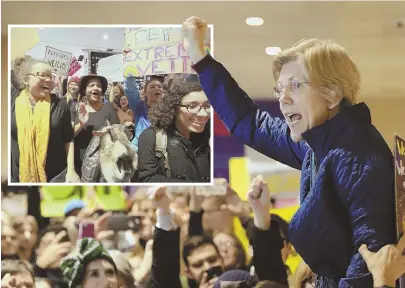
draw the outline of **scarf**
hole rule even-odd
[[[19,168],[19,174],[20,182],[29,183],[47,182],[45,168],[50,129],[50,107],[51,101],[49,97],[37,101],[33,112],[28,92],[25,88],[17,98],[15,104],[16,121],[18,134],[18,142],[20,155]]]
[[[85,270],[87,265],[91,262],[100,259],[104,259],[108,261],[113,265],[115,270],[117,271],[116,266],[112,258],[108,253],[103,247],[100,242],[94,239],[90,238],[84,238],[79,240],[77,244],[77,254],[73,256],[65,257],[62,261],[60,266],[63,274],[68,283],[68,288],[75,288],[81,285],[84,278]]]

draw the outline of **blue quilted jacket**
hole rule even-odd
[[[271,117],[268,112],[260,110],[239,86],[224,67],[209,55],[192,67],[199,75],[201,84],[213,107],[229,131],[247,145],[267,156],[292,167],[301,170],[300,207],[292,219],[289,227],[290,239],[296,250],[318,276],[317,287],[357,287],[362,288],[373,287],[372,278],[361,256],[357,250],[362,243],[366,244],[371,251],[376,251],[385,245],[395,243],[394,192],[394,170],[392,153],[382,137],[372,124],[369,108],[363,103],[346,108],[335,117],[303,134],[304,141],[298,143],[291,141],[289,128],[284,120]]]

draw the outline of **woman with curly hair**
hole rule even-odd
[[[156,182],[160,183],[171,182],[210,182],[210,149],[209,145],[210,135],[210,127],[209,123],[211,108],[207,98],[200,85],[191,83],[184,83],[171,88],[168,94],[163,97],[153,106],[148,115],[149,119],[151,123],[151,127],[142,132],[139,138],[138,157],[138,181],[143,182]],[[167,158],[158,156],[156,152],[156,132],[161,133],[163,130],[167,135],[167,141],[166,146]]]

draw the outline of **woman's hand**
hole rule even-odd
[[[249,204],[241,199],[234,189],[233,190],[229,184],[227,184],[226,201],[227,204],[223,204],[221,207],[221,210],[226,210],[230,211],[233,215],[239,218],[249,218],[251,212]]]
[[[195,187],[192,187],[190,193],[190,202],[189,207],[190,211],[195,212],[197,213],[201,211],[201,207],[203,200],[204,202],[205,197],[201,195],[198,195],[197,196]]]
[[[405,257],[404,253],[405,245],[405,236],[403,235],[396,246],[394,245],[387,245],[383,247],[376,253],[369,251],[365,244],[361,245],[358,251],[361,255],[365,261],[369,270],[373,277],[374,281],[374,287],[378,287],[382,286],[387,285],[391,287],[395,287],[396,280],[405,273]]]
[[[58,268],[62,259],[70,252],[73,247],[72,242],[61,242],[66,235],[66,231],[61,231],[54,237],[50,244],[46,247],[44,251],[41,255],[36,262],[38,266],[42,269],[54,268]]]
[[[82,127],[86,126],[89,119],[89,114],[87,110],[86,111],[86,107],[85,103],[81,102],[79,104],[78,113],[78,117],[80,124]]]
[[[182,32],[183,46],[190,56],[191,59],[194,64],[197,63],[204,58],[207,54],[206,50],[205,52],[204,42],[207,29],[207,23],[203,20],[197,17],[191,17],[186,19],[182,26]]]
[[[264,182],[262,175],[257,175],[253,180],[249,189],[247,193],[247,197],[249,204],[253,211],[254,215],[254,223],[257,228],[264,230],[268,230],[270,226],[270,209],[271,205],[270,200],[270,193],[266,182]]]
[[[156,212],[157,214],[162,216],[169,215],[170,213],[170,209],[171,201],[168,196],[166,190],[168,189],[164,186],[156,186],[158,187],[153,187],[149,189],[148,193],[149,197],[153,202],[154,205],[157,210]]]

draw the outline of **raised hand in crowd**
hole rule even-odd
[[[134,274],[135,281],[137,285],[143,284],[149,279],[152,267],[153,257],[152,250],[153,252],[153,240],[149,240],[146,245],[145,248],[144,255],[141,263],[138,269],[137,268]]]
[[[62,242],[63,238],[67,236],[65,231],[60,231],[54,238],[49,245],[45,248],[43,253],[39,257],[36,262],[37,266],[42,269],[58,268],[62,259],[67,255],[68,255],[72,248],[72,242]]]
[[[89,119],[89,114],[86,108],[86,104],[80,101],[78,111],[78,116],[79,122],[82,127],[86,126]]]
[[[94,225],[95,238],[100,241],[110,237],[114,234],[114,231],[112,231],[108,230],[108,221],[111,216],[112,216],[112,212],[107,212],[105,213],[95,220]]]
[[[405,247],[405,236],[403,235],[396,246],[394,245],[387,245],[382,248],[377,252],[370,252],[365,244],[361,245],[358,251],[361,255],[365,261],[369,270],[373,277],[374,287],[383,287],[381,286],[396,287],[396,281],[399,277],[405,273],[405,257],[404,253]]]
[[[171,201],[167,194],[167,188],[164,186],[156,186],[158,187],[153,187],[149,189],[148,193],[149,199],[153,200],[153,206],[157,209],[156,211],[157,215],[162,216],[166,216],[171,214],[171,208],[170,210]]]
[[[236,217],[244,219],[250,217],[251,209],[248,203],[242,200],[236,192],[228,183],[227,185],[226,200],[226,204],[223,204],[221,207],[222,210],[228,210]]]
[[[257,175],[253,180],[249,189],[247,193],[247,197],[249,204],[253,211],[254,215],[254,225],[258,228],[264,230],[268,230],[270,226],[270,209],[271,205],[270,200],[270,193],[266,182],[264,182],[262,175]]]
[[[192,187],[190,193],[189,210],[197,213],[201,211],[201,206],[205,198],[204,196],[200,195],[197,194],[196,191],[195,187]]]
[[[189,18],[183,23],[182,28],[182,33],[183,45],[185,49],[189,54],[191,59],[194,64],[197,63],[204,58],[207,54],[205,48],[205,44],[204,42],[207,29],[207,23],[199,18],[193,16]]]

